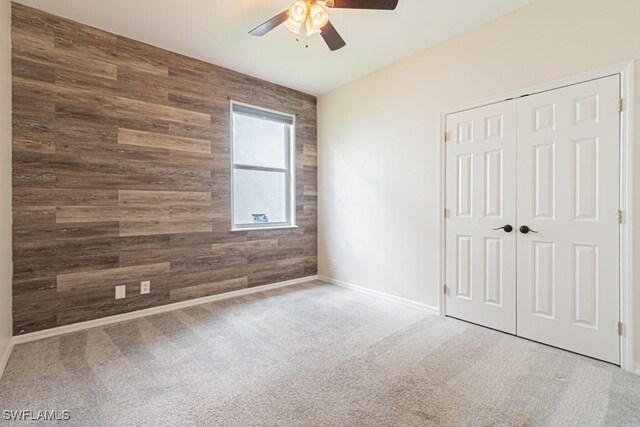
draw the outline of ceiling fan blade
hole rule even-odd
[[[332,22],[327,22],[327,24],[322,28],[321,32],[321,36],[329,47],[331,51],[335,51],[344,47],[346,43],[331,23]]]
[[[277,15],[250,31],[249,34],[256,36],[263,36],[287,20],[289,16],[289,12],[290,11],[286,10],[281,13]]]
[[[388,10],[392,10],[396,9],[399,0],[332,0],[328,0],[326,4],[332,8],[364,9]]]

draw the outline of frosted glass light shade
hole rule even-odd
[[[287,29],[296,35],[300,35],[301,24],[294,21],[289,18],[284,24]]]
[[[289,10],[289,19],[296,23],[300,24],[304,23],[307,17],[308,8],[306,2],[302,0],[298,0],[292,4]]]
[[[316,34],[320,34],[321,32],[320,28],[315,27],[312,22],[309,18],[306,22],[306,32],[307,38]]]
[[[316,3],[311,7],[310,14],[310,19],[313,27],[317,29],[324,27],[327,23],[329,19],[328,13],[324,9],[321,5]]]

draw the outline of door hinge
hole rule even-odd
[[[619,100],[618,107],[618,111],[620,112],[624,111],[625,104],[625,100],[624,98],[620,98]]]
[[[443,287],[443,291],[445,295],[449,295],[449,293],[447,285],[445,284]]]
[[[451,138],[451,132],[445,132],[444,135],[444,141],[445,143],[450,142]]]
[[[624,331],[623,329],[623,325],[624,326],[622,322],[618,322],[617,327],[617,329],[618,335],[622,336]]]
[[[445,218],[449,218],[450,214],[450,213],[449,209],[444,209],[444,216]]]
[[[624,212],[623,210],[618,210],[618,218],[619,224],[624,224],[625,217]]]

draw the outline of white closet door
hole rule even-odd
[[[450,140],[446,145],[446,205],[448,212],[446,223],[446,315],[458,318],[514,334],[516,330],[516,253],[515,217],[516,213],[516,101],[507,101],[501,103],[453,114],[447,116],[446,127]],[[514,229],[510,232],[498,228],[510,224]]]
[[[518,335],[613,363],[619,363],[619,338],[616,330],[619,317],[619,127],[619,76],[612,76],[522,98],[517,101],[518,115],[518,227],[527,226],[536,231],[525,234],[518,230],[517,299]]]

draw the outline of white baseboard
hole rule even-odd
[[[640,375],[640,363],[635,362],[634,367],[632,373],[637,374],[635,375]]]
[[[10,340],[7,340],[7,344],[3,352],[0,356],[0,379],[2,378],[5,369],[13,349],[14,343],[12,339],[8,339]]]
[[[203,304],[246,295],[298,284],[318,279],[317,275],[265,285],[194,299],[131,312],[78,323],[62,326],[40,331],[30,333],[13,337],[13,344],[20,344],[97,327],[121,322],[172,311]]]
[[[383,292],[367,288],[325,276],[318,276],[318,280],[331,284],[350,289],[367,294],[406,304],[407,305],[426,311],[432,314],[439,315],[439,308],[404,298]]]

